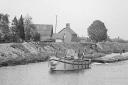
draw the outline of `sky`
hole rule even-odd
[[[108,34],[110,37],[111,38],[119,37],[124,39],[128,39],[128,34],[127,36],[128,30],[128,0],[1,0],[0,3],[0,13],[6,13],[10,15],[10,21],[15,16],[20,17],[21,13],[23,16],[30,15],[32,18],[33,23],[38,24],[52,24],[54,27],[55,28],[56,19],[56,15],[58,16],[57,18],[57,22],[58,22],[56,31],[58,32],[65,27],[66,23],[70,23],[71,28],[80,36],[84,37],[88,36],[87,31],[87,29],[91,24],[94,20],[101,20],[105,25],[108,30]]]

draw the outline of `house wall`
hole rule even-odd
[[[55,43],[56,42],[64,42],[60,39],[56,39]]]
[[[58,33],[58,36],[56,36],[56,39],[61,39],[63,41],[67,43],[70,43],[70,42],[77,42],[78,41],[77,34],[70,28],[70,24],[69,23],[66,24],[66,28],[64,28]],[[60,38],[58,36],[60,36]],[[57,38],[58,37],[58,38]]]
[[[61,31],[59,34],[60,36],[64,36],[64,42],[68,42],[67,43],[71,42],[72,35],[67,31],[65,30]]]
[[[77,34],[72,34],[72,38],[71,41],[74,42],[78,42],[78,39]]]
[[[64,39],[64,42],[68,42],[67,43],[71,42],[72,38],[72,35],[68,32],[66,32],[65,35],[66,35]]]

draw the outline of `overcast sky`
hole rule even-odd
[[[66,23],[70,23],[71,24],[71,28],[80,36],[87,36],[87,29],[90,24],[95,20],[100,20],[104,22],[108,31],[108,33],[111,38],[120,36],[121,38],[128,39],[128,16],[128,0],[1,0],[0,3],[0,12],[3,13],[7,13],[10,15],[10,19],[14,17],[15,16],[20,17],[21,13],[24,16],[28,14],[29,15],[33,18],[33,22],[35,23],[44,24],[53,24],[55,28],[55,18],[57,14],[58,16],[58,24],[57,31],[59,31],[63,28],[64,28]]]

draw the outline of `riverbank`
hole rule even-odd
[[[48,60],[49,56],[51,56],[55,55],[59,57],[63,57],[65,56],[64,51],[67,49],[78,49],[82,48],[82,45],[81,45],[77,43],[70,44],[58,43],[52,43],[36,42],[25,42],[23,43],[8,43],[0,44],[0,67],[5,66],[11,66],[25,64],[32,63],[43,62]]]
[[[47,61],[49,57],[54,55],[58,57],[65,57],[65,51],[69,49],[72,51],[72,50],[79,51],[79,49],[83,50],[86,49],[86,54],[87,54],[89,55],[84,57],[86,58],[88,57],[90,58],[101,57],[105,54],[101,53],[96,53],[95,50],[91,49],[88,45],[88,44],[86,45],[78,43],[53,43],[37,42],[25,42],[23,43],[8,43],[0,44],[0,67],[5,66],[11,66],[24,64],[33,63],[42,62]],[[72,55],[72,52],[69,52],[70,55]]]
[[[112,57],[114,56],[111,54],[114,50],[118,53],[117,54],[120,52],[120,47],[117,46],[113,43],[102,43],[98,44],[98,48],[97,49],[93,49],[89,47],[91,46],[87,44],[75,43],[53,43],[35,42],[25,42],[23,43],[8,43],[0,44],[0,67],[5,66],[10,66],[25,64],[32,63],[43,62],[48,60],[49,56],[57,55],[55,56],[60,57],[64,57],[65,55],[65,50],[70,49],[77,51],[80,49],[83,50],[87,49],[86,50],[84,58],[87,58],[92,59],[92,62],[106,63],[110,63],[124,60],[128,60],[128,55],[127,53],[124,58],[124,55],[122,58],[122,55]],[[123,48],[124,49],[125,46],[126,49],[127,52],[128,45],[125,45]],[[106,56],[108,55],[111,55],[111,57]],[[112,46],[113,44],[113,48]],[[108,47],[109,45],[109,49]],[[71,53],[72,55],[72,52]]]
[[[114,53],[107,55],[103,57],[92,59],[92,64],[93,62],[102,63],[115,63],[116,62],[128,60],[128,52],[126,53],[121,53],[123,54],[118,53]]]
[[[47,60],[49,55],[48,55],[49,53],[45,52],[49,50],[42,51],[44,50],[41,50],[41,48],[38,48],[41,46],[37,46],[39,45],[35,42],[31,43],[33,42],[29,43],[25,42],[23,43],[12,43],[0,44],[0,67],[5,66],[11,66],[25,64],[38,62],[42,62]]]

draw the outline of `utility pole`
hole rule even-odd
[[[57,24],[57,18],[58,16],[56,14],[56,21],[55,28],[55,32],[56,34]]]

